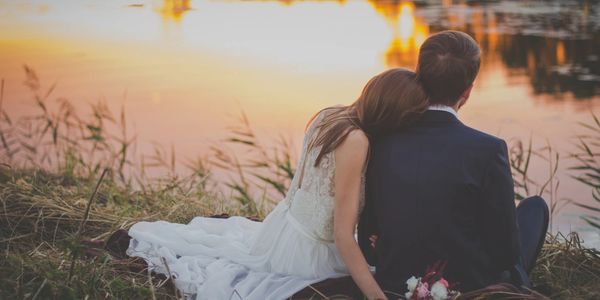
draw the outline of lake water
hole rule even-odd
[[[217,1],[183,0],[146,1],[109,1],[59,0],[18,1],[0,0],[0,76],[6,81],[3,109],[14,115],[24,115],[33,110],[32,98],[24,84],[23,64],[34,67],[45,86],[58,83],[54,95],[67,97],[82,109],[101,98],[115,111],[124,106],[138,136],[141,152],[151,149],[153,142],[175,146],[180,157],[196,157],[222,138],[242,109],[262,137],[288,136],[298,145],[306,122],[319,108],[353,101],[370,77],[390,67],[414,67],[419,46],[429,34],[446,29],[466,30],[483,48],[482,67],[469,103],[459,114],[466,124],[509,140],[534,138],[534,144],[540,147],[548,141],[564,155],[573,150],[574,137],[580,130],[577,122],[591,122],[591,115],[600,106],[600,8],[597,1],[426,1]],[[570,198],[592,203],[590,190],[571,179],[568,158],[559,169],[560,190],[555,199]],[[598,234],[586,227],[578,218],[582,211],[571,205],[565,207],[553,230],[579,230],[590,243],[600,244]],[[547,164],[537,163],[531,175],[544,178],[548,172]]]

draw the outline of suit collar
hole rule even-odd
[[[461,123],[459,119],[453,114],[449,112],[440,110],[428,110],[423,113],[421,120],[421,122],[428,123]]]
[[[445,111],[450,113],[454,115],[454,116],[458,118],[457,112],[452,107],[444,105],[433,105],[429,106],[428,110],[441,111]]]

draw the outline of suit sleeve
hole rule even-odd
[[[359,246],[368,263],[374,267],[377,263],[377,259],[375,251],[371,245],[369,238],[372,235],[378,235],[379,233],[377,229],[376,220],[374,214],[374,210],[372,202],[367,199],[365,206],[359,220],[357,231],[358,240]]]
[[[484,224],[484,236],[487,251],[490,255],[492,266],[496,271],[502,271],[507,270],[514,266],[519,260],[520,250],[518,235],[518,229],[516,219],[516,209],[514,199],[514,184],[512,178],[506,142],[500,141],[495,148],[489,161],[484,177],[482,193],[483,207],[482,217]]]

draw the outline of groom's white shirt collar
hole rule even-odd
[[[444,111],[452,114],[456,117],[458,118],[457,112],[451,107],[449,106],[443,105],[439,105],[433,105],[429,106],[428,110],[439,111]]]

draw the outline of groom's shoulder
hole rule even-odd
[[[464,137],[473,143],[485,145],[496,148],[497,147],[506,147],[506,142],[502,139],[493,135],[465,125],[461,127],[463,132]]]

